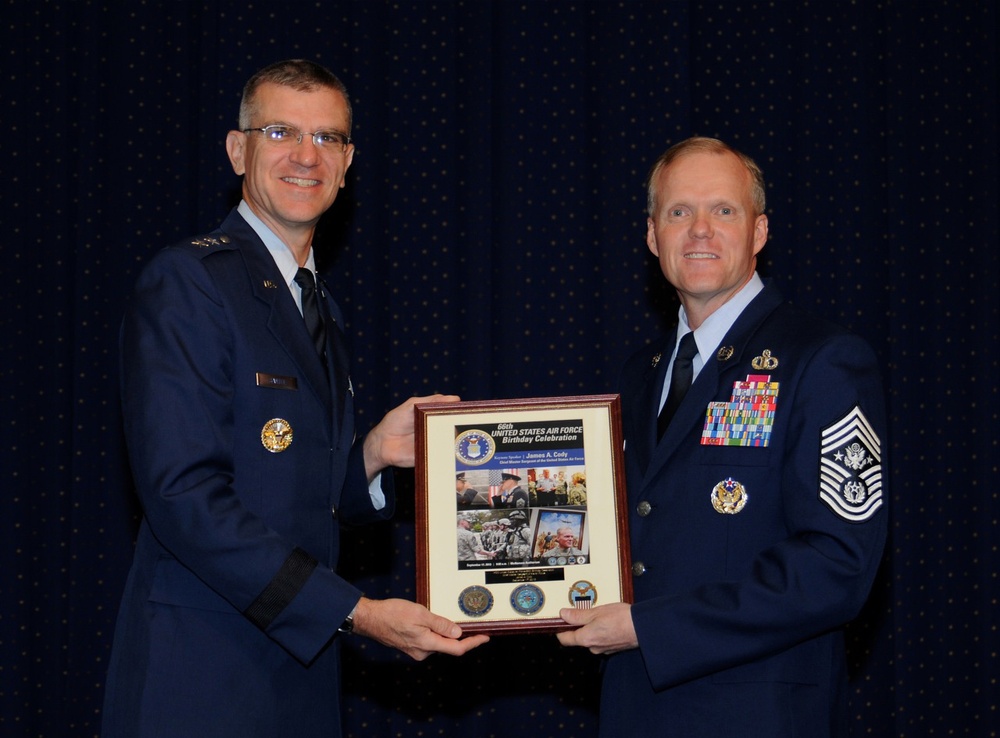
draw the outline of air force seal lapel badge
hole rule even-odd
[[[863,522],[871,518],[882,504],[882,478],[880,452],[880,440],[860,409],[856,406],[844,417],[821,432],[819,497],[839,516],[851,522]]]

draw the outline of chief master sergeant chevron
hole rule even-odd
[[[420,659],[436,651],[459,655],[487,640],[483,636],[460,640],[460,627],[408,600],[371,600],[336,574],[340,524],[378,520],[392,513],[394,497],[388,466],[413,466],[413,399],[388,413],[366,437],[355,439],[352,389],[339,309],[323,284],[315,284],[312,238],[319,217],[333,204],[353,157],[350,104],[343,84],[331,72],[310,61],[292,60],[264,68],[244,88],[238,129],[228,133],[226,148],[236,173],[243,176],[243,200],[216,231],[159,252],[144,269],[122,327],[122,401],[129,456],[144,515],[118,621],[108,676],[103,729],[104,737],[300,737],[341,735],[339,641],[350,629]]]
[[[845,655],[842,627],[858,613],[868,595],[885,544],[887,492],[882,481],[886,410],[875,355],[860,338],[784,302],[773,284],[761,282],[755,260],[767,239],[763,176],[753,161],[718,140],[694,137],[672,147],[654,164],[648,182],[647,244],[681,299],[678,328],[628,359],[621,380],[635,602],[560,612],[565,621],[581,627],[558,634],[559,641],[606,655],[599,727],[602,736],[821,738],[847,736]]]

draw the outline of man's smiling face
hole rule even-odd
[[[729,153],[696,152],[684,155],[658,173],[655,210],[647,222],[647,245],[658,258],[663,274],[676,289],[694,328],[735,294],[751,277],[755,269],[756,256],[767,240],[767,217],[755,213],[751,196],[751,175],[736,156]]]
[[[318,148],[309,135],[304,135],[300,143],[275,144],[256,131],[245,133],[234,131],[227,137],[227,151],[236,174],[244,174],[243,197],[256,215],[290,247],[306,235],[309,239],[320,217],[334,202],[353,158],[354,148],[350,143],[344,151],[339,146]],[[305,92],[281,84],[265,83],[256,91],[253,128],[281,124],[306,132],[327,131],[348,132],[349,114],[346,101],[339,91],[322,86]]]

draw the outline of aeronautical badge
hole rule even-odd
[[[769,349],[762,350],[762,355],[753,358],[750,365],[756,370],[762,370],[771,371],[777,368],[779,364],[777,357],[774,357]]]
[[[466,430],[457,436],[455,443],[455,453],[458,460],[468,465],[476,466],[484,464],[492,458],[496,450],[496,443],[492,436],[483,430]]]
[[[714,509],[721,514],[736,514],[742,511],[749,500],[749,496],[742,484],[730,477],[716,484],[711,493],[711,499]]]
[[[532,584],[522,584],[513,591],[510,598],[510,602],[513,609],[517,612],[524,615],[532,615],[538,612],[543,606],[545,601],[543,592],[540,588]]]
[[[880,440],[860,409],[856,406],[843,418],[821,432],[820,469],[820,483],[819,496],[837,515],[850,522],[862,522],[871,518],[882,504],[882,475],[880,453]]]
[[[597,590],[591,582],[584,580],[580,580],[571,585],[568,598],[571,605],[577,609],[590,609],[596,604],[597,598]]]
[[[280,453],[287,449],[293,441],[293,430],[290,424],[286,420],[279,418],[273,418],[265,423],[261,432],[261,442],[265,449],[272,453]]]
[[[489,589],[478,585],[474,585],[466,588],[460,593],[458,600],[458,605],[464,614],[471,617],[479,617],[484,615],[492,609],[494,601],[493,596]]]

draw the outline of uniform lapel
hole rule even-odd
[[[635,404],[631,409],[632,427],[627,435],[632,445],[628,453],[633,454],[641,469],[645,469],[649,463],[656,444],[656,423],[663,384],[666,376],[666,370],[676,337],[675,331],[652,356],[641,377],[642,386],[640,391],[635,394]]]
[[[691,438],[695,431],[694,426],[703,427],[709,402],[721,399],[725,400],[730,396],[733,382],[744,378],[733,374],[731,370],[746,366],[742,360],[747,345],[761,323],[782,301],[780,293],[767,281],[764,289],[744,310],[727,333],[719,347],[732,347],[732,354],[718,353],[704,357],[704,365],[678,409],[671,423],[659,444],[655,445],[649,465],[643,477],[642,488],[652,482],[667,463]],[[655,416],[649,422],[655,435]]]
[[[324,278],[320,277],[319,281],[321,297],[326,324],[329,383],[333,390],[334,411],[337,428],[342,424],[347,399],[346,395],[350,388],[349,367],[349,354],[346,343],[346,337],[338,320],[339,312]]]
[[[241,249],[249,274],[253,296],[270,307],[267,329],[297,365],[305,379],[325,408],[330,408],[331,396],[329,384],[322,361],[317,352],[303,320],[287,287],[272,257],[255,232],[237,212],[233,211],[222,225],[222,229],[240,243]]]

